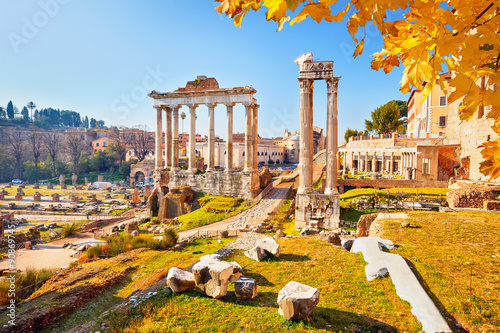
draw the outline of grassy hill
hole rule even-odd
[[[170,294],[163,287],[162,279],[171,266],[184,268],[192,264],[202,255],[214,252],[230,240],[224,240],[220,243],[201,239],[180,252],[141,250],[134,250],[111,259],[82,264],[56,277],[37,292],[33,301],[19,306],[19,320],[30,318],[53,318],[50,313],[38,316],[43,311],[56,310],[63,305],[68,310],[63,319],[53,323],[43,332],[224,332],[313,332],[317,331],[352,332],[420,332],[421,326],[410,312],[410,306],[396,295],[390,276],[367,283],[364,271],[365,263],[361,254],[353,254],[313,237],[281,238],[282,256],[278,259],[256,263],[238,252],[233,252],[226,260],[239,262],[248,277],[256,279],[259,285],[259,296],[252,301],[241,301],[234,296],[232,284],[228,296],[221,300],[215,300],[201,295],[195,290],[182,294]],[[395,252],[407,258],[453,328],[458,332],[463,328],[471,332],[500,332],[500,280],[498,274],[500,268],[499,233],[500,214],[472,213],[442,213],[414,212],[410,214],[410,228],[402,228],[399,221],[385,221],[385,236],[401,246]],[[279,290],[292,279],[320,289],[320,302],[307,321],[288,322],[279,316],[276,301]],[[147,292],[158,292],[135,307],[130,304],[129,295]],[[88,300],[72,310],[69,304],[75,301],[75,295]]]

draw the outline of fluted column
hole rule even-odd
[[[385,173],[386,167],[385,162],[386,164],[385,157],[385,152],[382,152],[382,164],[381,173]]]
[[[226,146],[225,164],[226,166],[225,171],[228,172],[232,172],[233,168],[233,109],[234,103],[230,103],[232,104],[226,104],[227,111],[226,120],[227,121],[226,128],[227,135]]]
[[[245,157],[244,172],[248,172],[252,171],[253,162],[252,160],[253,154],[252,147],[253,139],[252,122],[253,124],[252,117],[252,104],[245,104]]]
[[[179,168],[179,114],[179,106],[172,106],[173,123],[172,144],[172,166],[171,170],[175,171],[180,169]]]
[[[394,165],[395,159],[394,152],[392,152],[391,155],[391,165],[390,172],[391,174],[395,172]]]
[[[252,163],[252,167],[254,170],[258,170],[258,154],[257,156],[258,150],[258,111],[259,105],[255,104],[252,109],[252,132],[253,144],[252,151],[253,149]]]
[[[165,168],[173,166],[172,165],[172,110],[169,106],[167,109],[166,107],[165,136]]]
[[[156,129],[155,152],[155,169],[160,171],[163,167],[162,159],[163,157],[162,133],[162,113],[163,107],[161,106],[154,106],[156,110],[156,116],[157,120]]]
[[[215,144],[214,113],[214,109],[216,104],[211,103],[206,105],[208,108],[208,126],[209,124],[208,133],[208,152],[207,171],[210,172],[215,170]]]
[[[330,78],[326,80],[327,84],[327,98],[328,96],[327,105],[327,147],[326,151],[327,155],[326,172],[326,185],[324,193],[327,194],[338,194],[337,185],[337,163],[341,160],[337,161],[337,150],[338,144],[337,140],[338,132],[338,122],[337,118],[338,114],[337,105],[337,100],[338,84],[339,78]]]
[[[297,193],[302,194],[312,192],[312,179],[313,141],[313,83],[313,79],[303,79],[299,78],[300,88],[300,148],[300,170],[299,185]]]
[[[364,170],[364,172],[368,172],[368,152],[365,152]]]
[[[196,104],[192,104],[188,105],[190,112],[190,122],[189,145],[189,171],[193,173],[197,173],[196,160],[196,109],[198,105]]]

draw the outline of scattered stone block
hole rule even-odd
[[[58,193],[54,193],[53,195],[52,193],[52,202],[58,202],[60,201],[60,197]]]
[[[33,187],[35,189],[39,189],[40,187],[39,188],[39,183],[35,183]]]
[[[60,233],[55,231],[56,230],[50,229],[49,230],[49,236],[51,239],[55,239],[60,237],[61,235]]]
[[[291,281],[279,291],[277,302],[280,310],[277,312],[287,320],[297,319],[298,320],[304,320],[309,316],[319,301],[320,294],[318,289],[293,281]]]
[[[495,200],[495,196],[493,192],[485,190],[484,188],[478,186],[474,188],[464,188],[454,189],[447,193],[447,201],[450,208],[484,208],[484,201],[488,201]]]
[[[352,239],[348,240],[346,240],[342,245],[342,246],[345,250],[350,251],[354,242],[354,240]]]
[[[483,202],[483,206],[484,210],[488,210],[499,211],[500,209],[500,201],[494,200],[496,201],[490,200],[486,200]]]
[[[261,248],[265,251],[266,255],[270,255],[277,258],[279,257],[281,252],[281,248],[279,244],[274,239],[266,237],[257,242],[256,245]]]
[[[53,189],[54,187],[55,186],[51,183],[50,182],[47,186],[47,189]]]
[[[33,200],[36,202],[40,202],[41,200],[41,192],[40,194],[37,190],[34,195]]]
[[[26,250],[30,250],[32,249],[32,245],[31,241],[27,241],[26,243],[25,241],[25,248]]]
[[[217,299],[223,297],[227,294],[227,290],[230,277],[233,273],[233,266],[226,262],[220,261],[200,261],[194,265],[192,269],[196,284],[197,287],[206,295]]]
[[[359,219],[357,225],[357,237],[368,237],[369,233],[370,227],[372,223],[378,215],[378,213],[372,213],[374,214],[370,214],[362,215]]]
[[[233,283],[243,276],[244,273],[242,268],[238,263],[234,262],[229,262],[229,263],[233,268],[233,273],[231,276],[229,281]]]
[[[139,236],[139,231],[137,230],[133,230],[131,233],[131,235],[135,237]]]
[[[137,220],[132,222],[128,223],[125,225],[124,232],[127,233],[132,233],[134,231],[138,231],[139,229]]]
[[[235,289],[235,294],[238,298],[245,299],[251,299],[256,297],[257,295],[257,284],[255,280],[251,278],[243,277],[238,278],[234,283]]]
[[[264,249],[259,246],[255,246],[255,247],[251,249],[244,252],[244,255],[250,258],[259,262],[263,260],[266,256]]]
[[[183,292],[188,289],[195,288],[196,284],[194,274],[180,269],[176,267],[171,267],[168,273],[167,278],[167,284],[174,292],[179,293]]]

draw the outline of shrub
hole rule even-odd
[[[90,259],[86,252],[84,253],[83,253],[79,256],[78,261],[80,263],[85,263],[89,261],[90,261]]]
[[[62,236],[63,238],[71,236],[75,234],[76,233],[77,225],[74,223],[70,224],[66,224],[63,228],[62,232]]]
[[[41,269],[29,268],[24,272],[20,273],[16,273],[16,291],[15,293],[16,301],[21,301],[27,298],[40,287],[43,283],[49,279],[56,273],[56,269]],[[11,298],[8,295],[10,287],[10,283],[9,280],[4,279],[0,281],[0,306],[7,305],[10,301]]]
[[[104,255],[108,255],[110,250],[110,249],[109,245],[105,244],[104,243],[101,247],[101,254]]]
[[[177,232],[174,229],[168,228],[164,231],[163,240],[165,244],[167,247],[171,247],[176,245],[178,240],[178,236]]]
[[[97,246],[93,246],[85,251],[89,259],[92,260],[97,258],[102,252],[102,246],[100,245],[95,245]]]

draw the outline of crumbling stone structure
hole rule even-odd
[[[316,228],[335,229],[339,227],[340,219],[340,200],[337,187],[337,152],[338,148],[337,137],[337,90],[340,77],[333,77],[333,61],[313,61],[313,53],[306,53],[295,59],[296,64],[300,66],[299,76],[300,90],[300,166],[299,187],[297,191],[295,224],[296,228]],[[328,101],[327,106],[327,143],[326,152],[327,156],[326,171],[326,185],[324,193],[313,193],[312,183],[313,175],[313,158],[314,154],[313,139],[313,84],[315,80],[325,80],[327,84]]]

